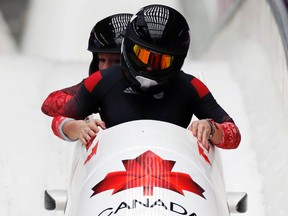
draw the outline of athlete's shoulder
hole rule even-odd
[[[185,73],[185,72],[181,70],[179,73],[179,75],[180,79],[184,80],[188,82],[189,82],[196,77],[191,74]]]
[[[103,85],[110,83],[110,84],[118,80],[122,77],[121,66],[117,64],[118,65],[114,65],[106,69],[97,71],[91,75],[84,81],[84,85],[89,92],[92,92],[95,87],[101,83],[103,83]]]
[[[195,90],[198,94],[200,98],[202,98],[208,94],[210,92],[208,88],[201,80],[194,76],[190,74],[184,73],[186,72],[181,71],[179,75],[181,81],[186,83],[187,88],[189,88],[191,90]]]

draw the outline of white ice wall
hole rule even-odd
[[[251,143],[256,152],[260,171],[263,176],[263,191],[264,197],[265,215],[273,215],[286,216],[288,211],[287,200],[288,184],[286,183],[288,162],[287,156],[288,124],[288,77],[287,64],[280,35],[275,21],[268,3],[264,0],[246,0],[236,15],[230,22],[226,28],[217,37],[214,43],[204,55],[202,60],[213,60],[217,61],[222,60],[230,64],[233,75],[238,82],[244,95],[244,102],[250,123],[251,133]],[[245,160],[245,154],[242,159]]]
[[[168,5],[176,9],[180,8],[177,0],[120,0],[117,1],[113,0],[85,0],[84,4],[83,1],[53,0],[31,0],[31,4],[27,24],[22,43],[22,49],[25,54],[33,55],[60,60],[86,60],[91,58],[91,54],[87,51],[88,41],[92,27],[94,26],[96,22],[110,15],[117,13],[135,13],[142,7],[149,4],[155,3]]]
[[[238,7],[244,0],[190,0],[180,1],[183,9],[183,13],[188,22],[189,22],[191,39],[189,53],[193,58],[197,58],[202,52],[203,54],[203,49],[209,47],[211,40],[217,31],[221,28],[234,12]]]
[[[14,53],[16,48],[16,46],[15,42],[12,38],[11,33],[4,19],[1,10],[0,13],[0,54],[5,54]]]

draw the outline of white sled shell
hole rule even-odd
[[[122,216],[133,215],[142,216],[170,215],[205,216],[209,215],[218,216],[229,216],[231,212],[246,212],[247,193],[232,193],[227,196],[222,172],[221,161],[217,148],[211,146],[207,150],[194,138],[190,131],[169,123],[149,120],[141,120],[129,122],[101,131],[88,149],[77,142],[72,168],[70,185],[68,191],[46,191],[45,207],[49,210],[48,198],[54,197],[55,205],[50,205],[50,209],[63,209],[66,216],[107,216],[113,215]],[[230,206],[227,197],[231,198]],[[52,195],[56,193],[58,198]]]

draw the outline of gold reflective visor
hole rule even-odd
[[[143,64],[151,67],[155,70],[159,70],[169,68],[173,62],[174,56],[167,54],[162,54],[153,52],[148,50],[136,44],[133,46],[133,51],[135,55]]]

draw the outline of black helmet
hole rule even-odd
[[[93,53],[120,53],[121,46],[122,40],[124,36],[126,27],[132,15],[133,14],[122,13],[120,14],[116,14],[108,17],[96,23],[91,32],[88,44],[88,50],[92,52]]]
[[[98,57],[98,53],[120,53],[121,48],[121,44],[124,36],[126,27],[129,21],[133,14],[123,13],[115,14],[103,19],[96,24],[91,31],[89,40],[88,45],[88,50],[92,52],[93,58],[90,64],[89,71],[89,76],[96,71],[99,70],[98,65],[99,61]]]
[[[158,93],[162,91],[164,86],[165,86],[179,74],[187,54],[189,48],[190,40],[189,27],[185,18],[176,10],[167,6],[156,4],[158,5],[149,5],[143,8],[133,16],[127,26],[121,52],[121,62],[125,76],[129,80],[133,86],[142,91],[152,93]]]

